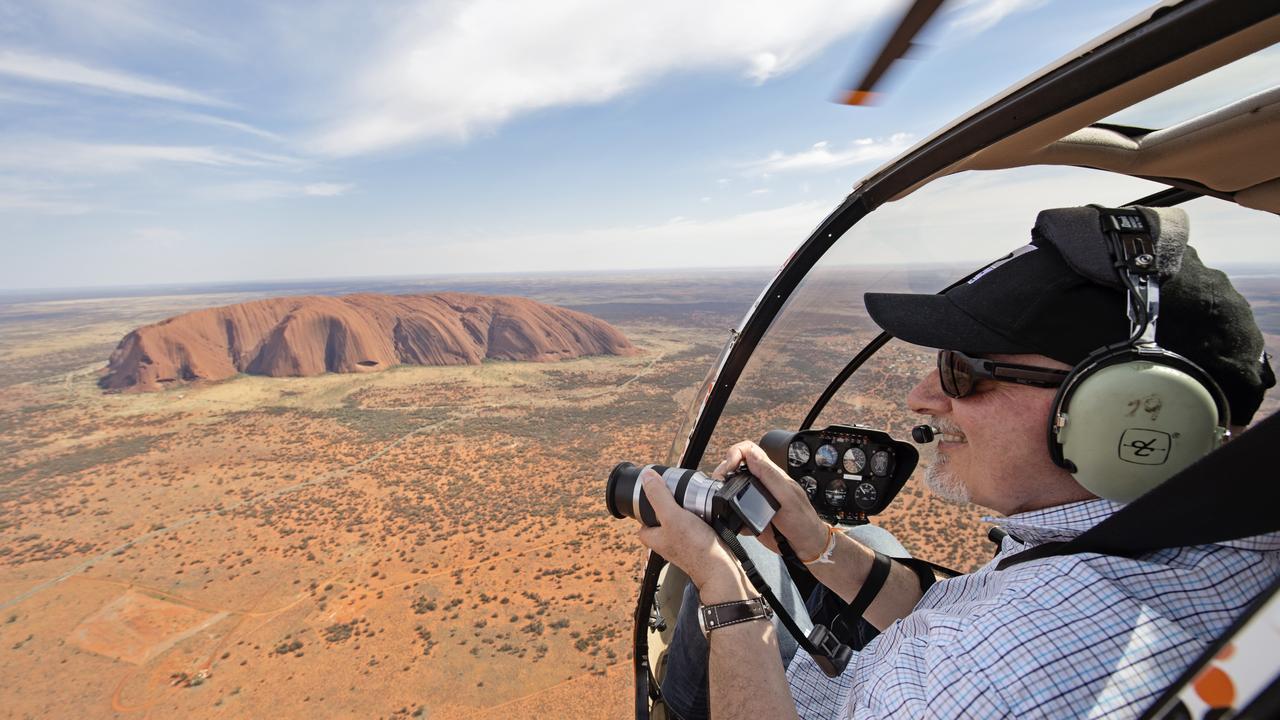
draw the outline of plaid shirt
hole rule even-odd
[[[1094,554],[1048,557],[996,572],[996,561],[1043,542],[1072,539],[1122,507],[1108,500],[1090,500],[998,519],[985,518],[1010,533],[996,558],[978,571],[934,584],[909,616],[895,622],[857,655],[841,678],[829,680],[805,653],[797,653],[787,673],[801,719],[820,718],[1126,718],[1139,716],[1280,572],[1280,534],[1270,534],[1222,544],[1165,550],[1132,559]]]

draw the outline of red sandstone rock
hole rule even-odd
[[[628,355],[637,352],[627,338],[609,324],[586,314],[517,297],[444,293],[429,295],[357,294],[337,297],[311,296],[276,298],[192,312],[136,329],[125,336],[112,354],[99,386],[109,390],[149,391],[184,381],[223,379],[241,373],[275,376],[311,376],[329,372],[363,372],[380,370],[400,364],[441,365],[478,364],[485,359],[548,361],[591,355]]]

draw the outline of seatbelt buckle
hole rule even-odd
[[[853,651],[851,647],[843,644],[823,625],[815,624],[808,636],[808,640],[818,652],[811,654],[815,662],[829,678],[835,678],[840,676],[852,658]]]

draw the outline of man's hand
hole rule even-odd
[[[760,537],[761,542],[775,552],[780,552],[773,531],[775,527],[786,538],[797,555],[802,558],[815,558],[827,548],[828,536],[827,524],[823,523],[812,506],[804,489],[769,459],[766,453],[756,443],[745,441],[732,446],[727,453],[725,460],[713,471],[713,477],[722,481],[726,472],[736,468],[745,462],[750,472],[761,481],[778,502],[780,506],[772,521],[771,525]]]
[[[699,589],[705,604],[746,598],[746,581],[735,561],[707,523],[679,506],[661,477],[651,469],[647,469],[640,475],[643,491],[653,508],[660,525],[656,527],[642,526],[637,535],[639,541],[684,571]]]

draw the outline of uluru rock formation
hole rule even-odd
[[[477,364],[486,359],[548,361],[591,355],[627,355],[637,352],[627,338],[609,324],[587,314],[518,297],[441,293],[428,295],[356,294],[336,297],[304,296],[268,299],[186,313],[130,332],[116,347],[98,384],[108,390],[151,391],[176,382],[223,379],[242,373],[275,376],[311,376],[329,372],[361,372],[381,370],[400,364],[439,365]]]

